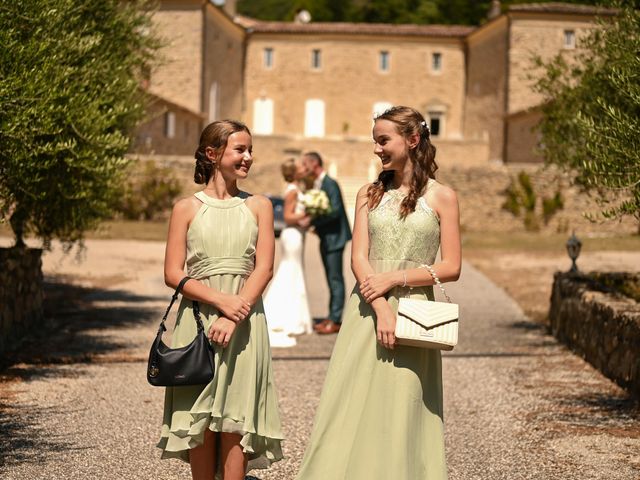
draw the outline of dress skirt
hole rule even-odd
[[[377,343],[375,315],[370,305],[365,302],[356,285],[347,303],[341,329],[335,344],[310,442],[297,480],[443,480],[447,478],[444,445],[441,355],[439,350],[396,345],[395,350],[388,350]],[[376,270],[395,270],[403,268],[416,268],[412,261],[381,261]],[[433,298],[432,287],[411,288],[411,298]],[[397,311],[398,295],[406,296],[410,289],[397,288],[391,291],[388,298],[392,308]]]
[[[162,458],[178,458],[189,462],[189,450],[203,443],[206,428],[216,432],[236,433],[242,436],[241,444],[249,460],[249,468],[265,468],[282,457],[281,445],[282,435],[276,391],[274,385],[267,326],[261,299],[256,303],[247,319],[239,324],[227,348],[215,345],[215,376],[208,385],[171,387],[166,387],[163,424],[158,448],[163,449]],[[172,348],[184,346],[192,342],[197,330],[190,300],[182,298],[172,340]],[[242,275],[214,275],[201,282],[219,291],[233,293],[240,291],[244,281]],[[206,332],[219,313],[214,307],[200,303],[201,315]]]

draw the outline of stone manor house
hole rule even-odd
[[[371,127],[374,114],[399,103],[419,109],[429,121],[441,169],[528,165],[542,162],[534,150],[539,140],[532,129],[538,121],[541,97],[533,91],[535,54],[547,60],[559,53],[571,59],[579,52],[581,38],[595,25],[596,15],[614,15],[613,11],[590,6],[561,3],[518,4],[501,14],[498,1],[494,1],[486,22],[480,27],[466,26],[327,23],[300,20],[289,22],[258,21],[235,14],[235,0],[220,6],[210,0],[161,0],[153,19],[164,44],[161,64],[150,74],[148,89],[155,97],[147,122],[137,132],[134,153],[191,159],[202,127],[215,119],[234,118],[245,121],[253,133],[255,165],[262,165],[263,183],[268,170],[279,181],[279,163],[306,150],[318,150],[327,160],[330,172],[341,180],[346,199],[354,194],[350,191],[378,174],[379,162],[372,152]],[[280,191],[272,181],[267,191]]]

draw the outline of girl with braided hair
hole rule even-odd
[[[251,195],[238,189],[237,182],[246,178],[252,165],[252,139],[249,129],[242,122],[223,120],[211,123],[203,130],[196,154],[194,181],[205,186],[201,191],[176,203],[171,214],[165,257],[164,275],[166,284],[175,289],[183,277],[185,264],[190,279],[184,284],[182,300],[172,338],[173,349],[189,345],[197,332],[191,300],[199,300],[202,321],[215,350],[215,376],[208,385],[166,387],[164,418],[159,444],[163,458],[177,458],[190,462],[193,480],[244,480],[247,469],[265,467],[282,458],[281,444],[282,434],[272,368],[267,326],[261,296],[272,275],[274,254],[273,211],[270,200],[261,195]]]
[[[342,327],[335,344],[309,446],[297,480],[347,479],[352,480],[442,480],[447,478],[444,445],[441,355],[439,350],[397,345],[394,336],[398,299],[407,296],[433,299],[434,279],[423,265],[430,265],[442,282],[458,280],[461,267],[461,254],[458,204],[455,192],[435,180],[435,149],[430,140],[429,130],[423,116],[411,107],[397,106],[386,111],[375,119],[373,130],[374,152],[381,160],[382,170],[376,182],[362,187],[357,196],[352,246],[352,267],[357,283],[346,306]],[[435,261],[440,247],[442,259]]]

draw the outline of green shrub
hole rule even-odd
[[[153,160],[134,163],[129,179],[125,186],[117,209],[126,219],[137,220],[153,220],[165,216],[172,206],[178,196],[182,193],[181,182],[175,178],[173,170],[167,167],[158,166]]]
[[[537,196],[532,183],[530,175],[523,171],[518,174],[516,179],[512,179],[508,187],[504,190],[503,194],[506,198],[502,206],[504,210],[508,211],[516,217],[522,217],[524,226],[527,231],[539,231],[541,219],[547,225],[551,219],[558,211],[564,207],[564,200],[560,191],[558,189],[552,198],[543,197],[542,200],[542,211],[541,218],[536,209],[537,203]]]

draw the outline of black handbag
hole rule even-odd
[[[147,373],[147,381],[154,386],[175,386],[208,384],[214,376],[214,366],[213,349],[205,334],[203,324],[200,317],[199,305],[197,301],[192,302],[194,316],[197,326],[197,332],[195,338],[189,345],[173,349],[166,346],[162,340],[162,335],[166,330],[165,322],[172,306],[189,277],[185,277],[180,282],[162,319],[155,339],[150,349]]]

